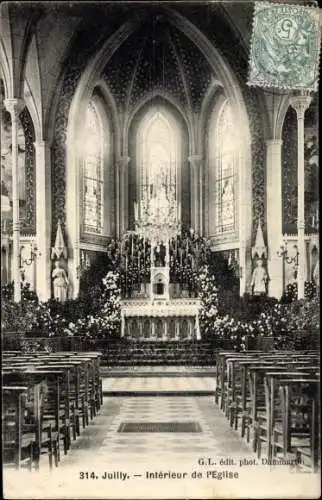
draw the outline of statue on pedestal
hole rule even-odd
[[[52,247],[52,251],[51,258],[55,260],[54,268],[52,272],[53,290],[54,294],[54,298],[61,302],[66,302],[68,295],[68,290],[69,282],[67,274],[65,267],[65,263],[67,259],[67,249],[65,245],[60,220],[58,220],[57,230],[54,247]]]
[[[318,290],[320,286],[319,267],[319,261],[318,261],[314,269],[313,274],[313,279],[317,288]]]
[[[60,260],[56,260],[54,269],[52,273],[53,287],[54,294],[54,298],[60,302],[64,302],[67,300],[69,280],[68,279],[67,274],[63,266],[63,264]]]
[[[166,248],[162,241],[161,243],[156,246],[154,254],[155,254],[155,267],[165,267],[166,249]]]
[[[258,225],[254,247],[252,247],[252,255],[253,261],[257,256],[256,264],[252,275],[251,286],[253,295],[266,295],[267,293],[268,274],[264,266],[263,258],[267,258],[267,249],[265,245],[264,240],[263,234],[260,222],[259,221]]]
[[[258,259],[256,263],[256,266],[253,272],[252,278],[251,285],[253,291],[253,295],[266,295],[268,276],[266,271],[264,267],[263,266],[263,261],[262,259]]]

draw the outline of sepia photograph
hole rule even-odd
[[[315,499],[321,496],[319,205],[319,72],[322,17],[318,2],[301,0],[115,1],[5,1],[0,4],[1,283],[2,466],[3,498],[22,500],[187,500],[269,498]]]

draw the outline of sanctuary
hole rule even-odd
[[[272,90],[246,85],[252,5],[247,3],[216,3],[208,7],[185,4],[131,5],[120,2],[111,9],[97,4],[60,4],[57,8],[45,2],[34,8],[29,4],[13,6],[8,3],[1,7],[2,36],[0,74],[1,117],[1,217],[2,243],[1,276],[3,285],[14,282],[14,301],[20,302],[22,285],[28,285],[42,303],[54,298],[62,302],[80,297],[83,274],[100,261],[103,276],[106,256],[122,276],[121,333],[124,337],[148,339],[199,339],[200,335],[196,278],[207,254],[224,263],[234,277],[234,285],[239,295],[249,294],[281,298],[288,285],[297,284],[298,298],[304,298],[304,282],[319,281],[317,95],[310,92]],[[20,21],[19,35],[10,28],[12,19]]]

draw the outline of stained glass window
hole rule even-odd
[[[237,184],[235,162],[236,164],[236,142],[234,139],[235,133],[231,110],[229,105],[226,101],[221,108],[215,130],[215,137],[211,138],[215,147],[212,157],[213,166],[215,170],[215,233],[218,235],[233,232],[236,228],[236,192]]]
[[[180,154],[181,143],[177,125],[171,114],[164,110],[157,107],[152,107],[144,117],[138,130],[137,141],[137,160],[139,168],[139,187],[138,194],[141,208],[145,207],[148,199],[153,198],[163,190],[168,200],[178,200],[177,186],[178,182],[177,175],[178,177],[177,167]]]
[[[85,142],[86,140],[85,149],[84,180],[84,231],[86,232],[102,234],[103,230],[103,216],[104,194],[103,186],[104,180],[103,135],[101,119],[94,105],[90,104],[87,113]]]
[[[12,130],[10,113],[2,108],[0,124],[1,173],[1,227],[4,232],[12,231]],[[27,202],[26,183],[26,157],[25,150],[26,148],[24,132],[20,118],[18,120],[18,171],[19,189],[18,193],[19,197],[19,212],[20,220],[23,221],[26,217],[26,206]]]

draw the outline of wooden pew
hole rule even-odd
[[[34,459],[35,434],[31,434],[26,438],[23,431],[25,416],[25,405],[28,388],[27,386],[4,386],[2,388],[3,405],[2,414],[2,429],[3,451],[3,463],[5,467],[12,466],[19,470],[24,467],[28,467],[29,470],[32,470]]]
[[[40,352],[29,354],[22,354],[15,351],[6,353],[3,362],[3,379],[7,381],[8,386],[20,386],[28,380],[28,389],[32,388],[33,394],[32,403],[34,407],[33,436],[32,448],[33,464],[38,468],[41,454],[48,454],[50,468],[54,461],[57,466],[60,459],[60,446],[63,445],[64,453],[67,453],[71,443],[71,430],[74,440],[80,435],[80,420],[84,428],[89,422],[89,417],[94,418],[102,403],[102,381],[100,375],[100,353],[90,353],[64,352],[54,353]],[[41,402],[36,390],[38,385],[45,382],[47,389],[46,399]],[[23,431],[26,436],[26,428],[25,424]]]

